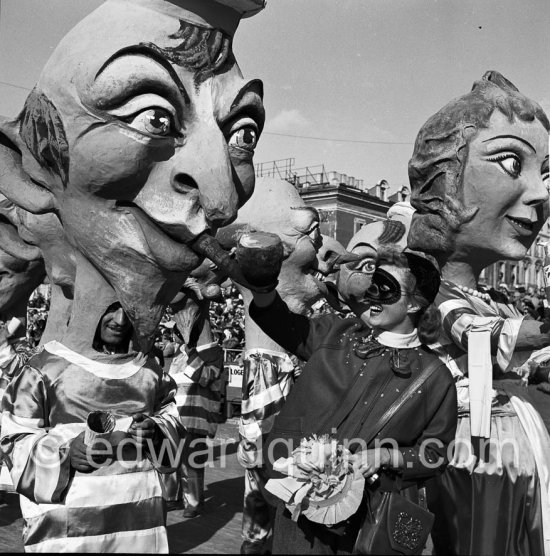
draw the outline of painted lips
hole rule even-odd
[[[520,235],[525,236],[529,236],[533,234],[534,228],[535,223],[528,219],[524,218],[513,217],[507,214],[506,218],[512,226]]]

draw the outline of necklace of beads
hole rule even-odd
[[[464,286],[456,284],[457,287],[462,291],[472,296],[477,297],[487,302],[488,304],[491,300],[491,296],[487,293],[481,292],[477,290],[472,288],[468,288]]]

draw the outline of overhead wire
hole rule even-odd
[[[412,145],[415,143],[409,142],[403,142],[381,141],[362,140],[354,139],[347,139],[324,137],[305,136],[301,135],[288,134],[272,132],[263,132],[263,135],[270,135],[303,139],[338,142],[351,143],[371,144],[394,145]]]
[[[28,91],[29,91],[33,90],[27,87],[23,86],[8,82],[2,81],[0,79],[0,84],[16,88]]]

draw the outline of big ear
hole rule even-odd
[[[33,214],[41,214],[53,211],[55,206],[54,197],[52,193],[44,187],[39,186],[36,182],[42,182],[47,183],[46,172],[40,168],[19,135],[19,124],[17,120],[9,120],[0,117],[0,192],[15,205]],[[35,174],[35,169],[37,174],[34,182],[23,166],[23,159],[28,160]],[[42,179],[40,174],[45,174]]]

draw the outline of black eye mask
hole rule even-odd
[[[365,293],[365,300],[371,303],[376,303],[390,305],[398,302],[401,297],[402,291],[399,282],[390,274],[383,269],[377,268],[372,277],[371,285],[370,286]]]

